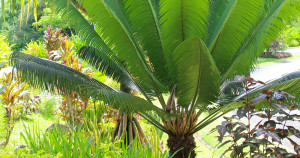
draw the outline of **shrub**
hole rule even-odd
[[[70,130],[67,132],[63,132],[58,128],[54,130],[50,130],[45,134],[36,127],[34,128],[25,127],[25,132],[21,133],[21,135],[24,139],[29,148],[30,154],[34,155],[38,155],[41,150],[46,154],[56,155],[60,154],[64,157],[68,158],[73,157],[73,158],[80,157],[140,157],[167,157],[168,152],[163,152],[156,146],[141,146],[136,139],[130,146],[131,147],[126,148],[124,143],[120,140],[115,142],[111,142],[110,135],[112,128],[107,128],[105,125],[99,128],[97,124],[92,123],[92,127],[88,127],[85,125],[80,126],[75,130]],[[152,133],[153,136],[156,133]]]
[[[0,36],[0,62],[8,62],[8,59],[11,52],[11,47],[9,43],[7,41],[5,36]]]
[[[30,41],[32,42],[28,43],[23,51],[24,53],[40,57],[45,58],[47,58],[46,49],[45,51],[46,47],[43,42]]]
[[[282,32],[281,37],[282,38],[284,43],[291,47],[299,46],[300,40],[300,33],[299,28],[292,26],[288,25],[286,29]]]
[[[39,113],[46,117],[50,117],[54,115],[56,113],[58,100],[57,100],[56,96],[51,95],[47,95],[47,97],[42,97],[42,100],[40,104],[36,107],[38,112]]]
[[[295,152],[299,155],[300,151],[300,146],[295,143],[292,136],[300,137],[300,132],[292,126],[287,124],[287,121],[293,121],[293,123],[298,124],[299,122],[299,115],[290,112],[294,110],[299,110],[300,106],[295,104],[289,105],[285,101],[295,97],[285,92],[278,90],[273,91],[269,90],[265,90],[255,98],[250,96],[246,95],[246,99],[241,101],[245,106],[238,108],[235,116],[235,114],[229,117],[224,117],[225,121],[222,122],[222,124],[217,126],[214,130],[217,130],[220,135],[218,138],[221,144],[224,138],[228,138],[218,147],[220,148],[226,144],[230,144],[227,150],[223,154],[231,152],[230,157],[244,157],[248,155],[251,157],[295,157],[296,155],[288,151],[280,146],[283,139],[289,140],[294,147]],[[243,86],[237,88],[247,93],[249,91],[257,84],[266,84],[260,81],[256,81],[251,78],[240,77]],[[261,118],[259,122],[251,125],[251,118],[254,116]],[[242,118],[246,118],[247,122],[242,120]],[[266,102],[261,102],[262,100],[266,100]],[[267,102],[267,105],[263,104]]]

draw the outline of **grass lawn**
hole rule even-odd
[[[259,66],[257,67],[267,65],[283,61],[295,59],[300,57],[300,55],[293,55],[293,56],[285,58],[278,59],[274,58],[259,58],[259,62],[257,66]]]
[[[12,153],[18,145],[23,144],[25,143],[20,134],[21,132],[25,131],[24,126],[31,126],[29,127],[38,126],[41,130],[45,130],[55,122],[58,122],[58,117],[54,117],[56,116],[46,118],[43,116],[39,114],[34,114],[27,116],[27,119],[23,119],[16,122],[11,136],[10,141],[8,145],[5,149],[0,148],[0,158],[2,158],[2,154],[3,155],[7,153]],[[0,137],[0,142],[3,141],[4,141],[5,133],[4,134],[1,130]],[[0,117],[3,118],[2,114]]]

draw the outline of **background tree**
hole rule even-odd
[[[163,0],[159,1],[153,0],[149,1],[143,0],[104,0],[100,1],[88,0],[68,1],[54,0],[55,10],[64,14],[69,23],[73,24],[78,35],[86,41],[96,51],[82,51],[81,55],[93,65],[115,79],[123,82],[138,90],[143,96],[142,98],[131,95],[112,88],[68,67],[57,64],[53,62],[16,52],[12,56],[12,62],[19,73],[22,79],[35,86],[51,90],[55,88],[63,90],[71,90],[79,93],[84,96],[102,100],[124,112],[137,112],[151,123],[169,135],[168,144],[171,154],[180,150],[174,157],[195,157],[195,144],[193,134],[236,106],[232,104],[220,106],[223,101],[227,103],[239,99],[227,96],[225,100],[220,98],[220,91],[224,90],[228,85],[226,81],[238,74],[245,74],[250,72],[257,58],[270,42],[285,25],[284,21],[292,20],[294,15],[299,13],[299,0],[261,0],[257,1],[239,0],[224,1],[220,0],[203,1],[189,0]],[[269,85],[275,84],[290,93],[298,93],[297,85],[299,73],[288,76],[287,80],[279,80]],[[196,120],[203,111],[209,111],[208,105],[214,105],[215,109],[211,111],[209,116],[201,121]],[[82,10],[92,22],[92,26],[77,9]],[[163,122],[157,121],[149,112],[151,111],[159,116]],[[153,105],[153,99],[159,100],[159,105]],[[162,95],[170,95],[167,102]],[[285,86],[285,84],[293,85],[293,87]]]

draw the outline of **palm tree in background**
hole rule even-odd
[[[124,86],[139,91],[144,97],[138,97],[110,87],[71,68],[43,59],[18,52],[14,52],[11,56],[11,62],[17,70],[20,78],[34,86],[49,90],[74,91],[86,97],[102,100],[123,112],[129,114],[133,112],[139,114],[159,129],[168,134],[168,145],[171,155],[177,151],[175,157],[195,157],[195,143],[193,134],[197,132],[227,112],[237,107],[230,103],[244,96],[228,95],[222,95],[230,87],[229,80],[238,74],[246,74],[250,72],[258,57],[282,28],[300,12],[300,0],[257,0],[253,1],[245,0],[145,0],[77,0],[55,0],[50,2],[54,10],[61,14],[68,22],[74,26],[78,35],[89,44],[80,50],[81,57],[106,74],[119,82]],[[268,88],[280,88],[295,95],[299,92],[299,71],[282,78],[271,82],[267,85],[252,90],[249,94],[256,94],[257,90]],[[209,116],[202,120],[197,119],[201,113],[206,111],[210,112]],[[159,100],[159,105],[154,105],[153,100]],[[214,110],[209,110],[208,105],[213,105]],[[122,128],[130,129],[129,125]],[[167,100],[163,97],[167,95]],[[155,116],[161,119],[157,120]]]

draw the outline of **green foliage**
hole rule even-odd
[[[57,108],[58,100],[56,97],[57,96],[47,94],[46,96],[42,96],[42,100],[40,104],[37,106],[36,107],[37,112],[46,117],[46,118],[49,117],[54,116],[52,115],[56,114],[56,110],[59,108]]]
[[[30,41],[32,42],[28,43],[23,51],[24,53],[40,57],[45,58],[47,58],[46,49],[46,47],[44,43],[39,41],[38,42],[34,41]]]
[[[75,130],[70,130],[66,132],[63,132],[58,128],[54,130],[49,130],[48,132],[44,133],[37,128],[38,127],[32,128],[26,127],[25,132],[21,133],[22,136],[25,140],[30,150],[29,151],[34,157],[42,151],[46,154],[57,155],[62,155],[62,157],[72,158],[79,157],[124,157],[122,158],[131,157],[167,157],[167,153],[162,153],[157,145],[153,146],[139,146],[136,139],[130,146],[131,147],[126,148],[122,141],[112,142],[109,136],[112,128],[108,128],[104,123],[99,129],[97,124],[92,124],[92,127],[82,126]]]
[[[5,36],[0,36],[0,62],[8,62],[9,56],[12,50],[11,51],[11,46],[7,41]]]
[[[282,140],[284,139],[288,139],[294,147],[294,151],[298,154],[300,151],[300,146],[295,141],[295,137],[300,138],[300,131],[290,125],[286,125],[287,121],[293,121],[293,124],[299,124],[299,115],[293,113],[300,108],[299,105],[291,104],[293,105],[286,104],[286,100],[295,97],[283,91],[278,90],[274,91],[269,90],[265,90],[260,94],[254,98],[248,96],[247,92],[257,84],[266,84],[260,81],[256,81],[250,77],[237,76],[235,81],[244,84],[239,89],[246,91],[246,100],[243,101],[244,106],[237,109],[236,114],[226,117],[222,124],[212,130],[217,130],[219,134],[218,139],[220,143],[219,148],[226,144],[229,145],[227,150],[222,155],[222,156],[229,151],[231,157],[245,157],[247,154],[250,157],[267,157],[271,156],[282,157],[293,157],[297,155],[290,153],[285,149],[281,148]],[[251,117],[254,116],[260,118],[261,120],[253,126],[251,126]],[[267,101],[262,103],[267,104],[266,108],[262,109],[256,105],[263,100]],[[248,124],[243,124],[242,118],[248,119]],[[222,142],[225,137],[229,137],[226,141]]]
[[[72,35],[69,40],[73,42],[74,46],[73,44],[73,49],[75,52],[76,53],[78,53],[83,46],[87,45],[84,39],[82,39],[77,35]],[[77,55],[79,54],[75,54]]]
[[[13,45],[12,50],[17,51],[19,51],[26,46],[26,44],[30,42],[30,41],[34,41],[41,40],[42,33],[36,31],[34,27],[28,25],[20,26],[17,24],[7,27],[7,29],[2,29],[0,32],[0,34],[4,35],[7,37],[7,41],[12,45]]]
[[[295,23],[297,24],[292,25],[288,25],[286,29],[281,33],[281,38],[282,38],[284,43],[291,47],[295,47],[300,45],[300,28],[299,24],[300,22]]]
[[[5,20],[2,18],[3,16],[0,17],[1,21],[5,22],[1,22],[0,25],[1,26],[0,35],[4,35],[6,36],[9,43],[13,45],[12,51],[18,51],[22,50],[25,45],[31,41],[41,40],[41,33],[37,31],[35,27],[31,25],[35,20],[32,14],[26,14],[24,17],[18,16],[23,12],[24,15],[24,0],[20,1],[12,0],[3,0],[4,4],[5,11],[3,11],[5,19]],[[40,3],[37,10],[40,15],[40,11],[42,7]],[[31,5],[29,3],[28,7],[30,10]],[[14,6],[12,2],[16,3],[15,4]],[[19,22],[23,20],[23,23]],[[25,20],[22,19],[24,18]]]
[[[16,153],[6,153],[2,155],[3,157],[8,158],[17,158],[21,157],[32,158],[60,158],[62,157],[62,153],[61,155],[60,153],[55,155],[50,153],[47,153],[42,150],[39,151],[35,154],[31,154],[31,151],[30,150],[26,148],[21,148],[23,149],[18,149],[14,152]]]
[[[200,130],[224,114],[237,106],[241,106],[237,102],[227,105],[221,104],[222,99],[219,95],[219,90],[226,86],[228,80],[238,74],[245,74],[250,72],[256,60],[263,51],[285,26],[285,22],[296,19],[293,15],[300,13],[300,5],[299,0],[260,0],[256,1],[242,0],[234,0],[226,2],[222,0],[206,0],[202,1],[192,0],[163,0],[159,1],[129,0],[120,0],[86,1],[82,0],[70,1],[53,0],[54,8],[68,23],[73,25],[79,37],[85,39],[87,45],[79,52],[85,60],[117,81],[141,93],[143,97],[139,97],[121,92],[70,68],[42,59],[16,52],[12,56],[12,60],[22,79],[35,86],[51,90],[57,89],[61,91],[74,91],[86,97],[92,97],[97,100],[101,100],[125,113],[137,112],[158,128],[172,136],[175,136],[183,140]],[[210,115],[198,123],[197,119],[201,111],[210,111]],[[153,111],[164,121],[164,125],[149,115],[148,111]],[[208,110],[210,103],[220,103],[220,105],[214,104],[214,110]],[[168,102],[163,98],[163,94],[170,94]],[[151,102],[153,98],[159,100],[159,104],[155,105]],[[83,13],[87,15],[91,23],[81,14]],[[229,98],[229,103],[236,98]],[[167,110],[171,106],[174,110]],[[240,98],[246,96],[242,94]]]
[[[56,28],[60,28],[65,29],[72,26],[70,26],[60,17],[62,16],[52,13],[51,15],[51,9],[49,8],[44,8],[43,10],[43,14],[37,22],[32,23],[33,26],[38,26],[39,28],[37,29],[41,32],[42,32],[46,31],[48,27]]]

